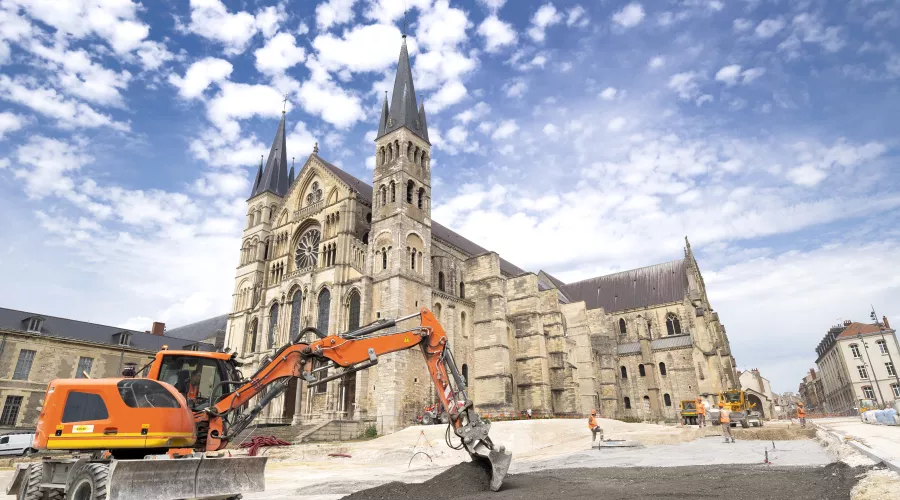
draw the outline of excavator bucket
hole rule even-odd
[[[489,451],[486,457],[481,455],[477,456],[473,455],[473,459],[479,459],[487,470],[488,467],[491,473],[490,489],[495,492],[499,490],[507,474],[511,461],[512,456],[510,452],[507,452],[503,446],[499,446],[498,449]]]
[[[217,498],[264,491],[265,487],[264,476],[266,457],[246,457],[204,458],[189,458],[150,460],[117,460],[110,463],[109,476],[109,500],[169,500],[187,498],[203,499],[213,497]]]

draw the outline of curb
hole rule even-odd
[[[816,428],[836,438],[841,442],[849,445],[861,453],[873,460],[883,464],[896,472],[900,473],[900,463],[893,462],[880,456],[872,449],[854,440],[845,440],[843,436],[833,431],[825,429],[813,423],[812,423]]]

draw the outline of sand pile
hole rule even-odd
[[[802,428],[796,426],[792,427],[767,427],[742,429],[744,428],[732,429],[733,434],[736,439],[769,441],[798,440],[812,439],[816,437],[816,430],[811,428]]]
[[[420,484],[407,484],[399,482],[393,482],[370,489],[357,492],[343,498],[343,500],[421,500],[431,498],[467,498],[482,492],[489,491],[490,481],[490,472],[480,465],[472,462],[463,462]]]
[[[888,469],[882,469],[869,471],[856,485],[851,492],[850,500],[862,500],[885,499],[896,498],[900,497],[900,474]]]

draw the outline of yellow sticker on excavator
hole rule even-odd
[[[75,425],[74,427],[73,425],[72,433],[89,433],[93,432],[94,428],[94,425]]]
[[[404,343],[409,343],[409,337],[404,337]]]

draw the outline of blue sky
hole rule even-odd
[[[383,92],[391,87],[406,6],[416,88],[424,96],[433,147],[433,217],[530,271],[544,269],[568,281],[680,258],[686,234],[698,256],[712,302],[726,324],[739,369],[760,368],[778,391],[795,390],[827,328],[840,319],[866,320],[870,305],[900,323],[900,277],[893,264],[900,260],[897,118],[900,107],[900,8],[892,1],[673,0],[665,2],[350,0],[275,2],[203,0],[132,3],[128,0],[0,0],[0,261],[7,285],[0,290],[2,306],[144,329],[155,319],[175,326],[228,311],[251,177],[274,134],[285,93],[290,132],[288,154],[302,164],[318,140],[322,156],[361,178],[371,178],[374,133]]]

